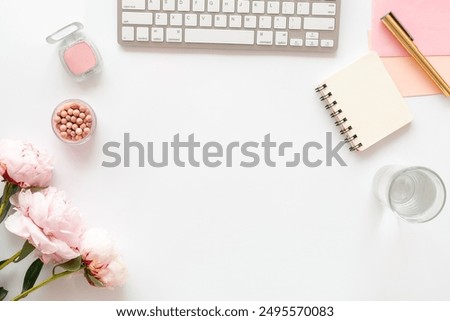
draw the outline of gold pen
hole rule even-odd
[[[446,96],[450,96],[450,87],[442,77],[419,50],[414,43],[412,38],[394,15],[392,12],[390,12],[380,19],[384,24],[400,43],[416,61],[420,66],[428,75],[444,94]]]

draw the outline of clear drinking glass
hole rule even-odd
[[[379,169],[374,178],[373,185],[373,190],[378,199],[405,220],[409,222],[418,223],[426,222],[436,217],[443,209],[446,199],[446,191],[445,186],[441,178],[433,171],[427,168],[416,166],[389,165]]]

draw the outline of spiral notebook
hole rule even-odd
[[[339,128],[340,132],[345,138],[345,142],[350,143],[350,151],[363,151],[384,138],[412,121],[412,116],[395,84],[386,70],[381,60],[376,53],[370,52],[362,58],[328,78],[316,90],[320,95],[320,99],[325,104],[325,108],[329,111],[335,125]]]

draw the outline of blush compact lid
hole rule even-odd
[[[46,38],[47,42],[51,44],[60,43],[59,56],[62,64],[70,76],[71,76],[78,81],[83,81],[92,75],[97,73],[101,70],[102,64],[102,59],[95,45],[80,32],[83,28],[82,24],[78,22],[74,22],[60,29]]]

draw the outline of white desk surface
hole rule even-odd
[[[334,58],[240,52],[177,51],[121,48],[116,41],[116,1],[106,0],[49,1],[0,1],[0,27],[2,38],[0,66],[1,104],[1,137],[28,140],[54,154],[56,163],[54,185],[67,191],[69,197],[83,212],[90,226],[105,228],[111,232],[129,268],[130,276],[125,287],[112,291],[91,288],[81,276],[58,281],[30,296],[29,300],[407,300],[450,299],[450,218],[449,207],[434,221],[420,225],[409,224],[386,212],[371,194],[371,180],[377,169],[389,163],[420,164],[434,169],[450,185],[449,151],[446,147],[450,131],[450,101],[441,96],[406,99],[415,119],[411,125],[364,153],[340,152],[348,166],[309,168],[303,165],[296,168],[258,166],[251,169],[238,167],[200,168],[171,166],[164,168],[103,168],[102,145],[109,141],[123,142],[123,133],[129,132],[132,139],[144,142],[170,141],[177,132],[184,138],[193,132],[199,142],[261,141],[268,132],[276,142],[292,141],[297,147],[312,140],[325,143],[325,132],[331,131],[336,141],[340,138],[313,90],[322,79],[363,55],[367,50],[367,32],[370,26],[371,0],[343,0],[339,50]],[[105,61],[103,72],[96,79],[80,84],[67,77],[58,59],[57,48],[46,43],[45,36],[71,21],[83,21],[86,33],[97,45]],[[82,98],[94,107],[99,118],[95,139],[82,147],[64,146],[54,135],[50,126],[50,114],[57,103],[68,98]],[[27,263],[0,271],[0,281],[12,292],[18,292]],[[23,243],[0,226],[1,257],[16,250]]]

